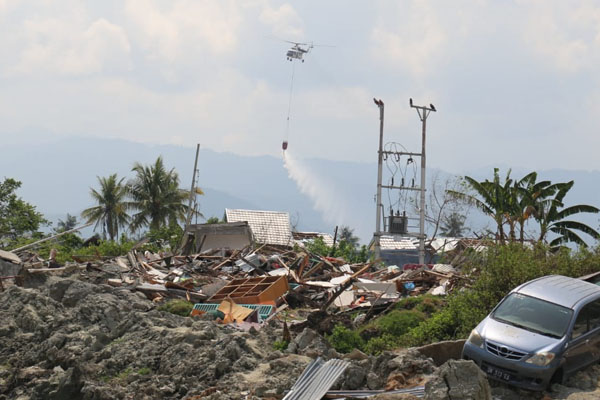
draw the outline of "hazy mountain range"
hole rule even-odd
[[[335,224],[351,226],[364,243],[369,240],[374,229],[375,206],[374,201],[377,171],[376,163],[341,162],[318,159],[303,160],[294,156],[288,159],[288,171],[282,158],[268,156],[252,157],[201,149],[199,160],[199,184],[206,194],[199,197],[202,212],[206,218],[213,216],[222,217],[225,208],[240,208],[288,211],[293,223],[299,230],[333,232]],[[3,146],[3,153],[0,159],[0,177],[11,177],[24,182],[19,194],[27,201],[33,204],[52,221],[65,217],[67,213],[78,215],[82,209],[93,205],[89,192],[91,186],[97,187],[97,177],[117,173],[119,177],[133,178],[131,169],[134,162],[151,163],[161,154],[167,167],[176,169],[181,179],[181,187],[190,188],[196,146],[150,145],[117,140],[82,138],[64,138],[44,143],[15,143]],[[547,171],[539,171],[540,177],[555,182],[575,179],[575,185],[566,200],[567,205],[585,203],[600,206],[600,192],[596,186],[600,179],[600,171],[573,171],[559,168]],[[482,179],[491,177],[493,167],[463,173]],[[473,213],[468,219],[472,225],[483,226],[488,220]],[[594,215],[580,219],[598,229],[598,216]],[[527,172],[514,167],[512,176],[521,177]],[[448,175],[442,170],[437,173]]]

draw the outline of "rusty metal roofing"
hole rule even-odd
[[[349,365],[351,364],[345,360],[333,359],[325,362],[319,357],[309,364],[305,369],[294,385],[286,395],[283,400],[310,400],[321,399],[335,383]]]
[[[225,209],[227,222],[239,222],[246,221],[250,227],[254,236],[255,241],[259,243],[265,244],[289,246],[293,245],[293,242],[289,214],[285,212],[253,210],[233,209]]]

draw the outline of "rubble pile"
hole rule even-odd
[[[372,263],[348,265],[344,260],[270,246],[254,248],[208,250],[198,254],[179,256],[132,251],[125,257],[78,259],[61,267],[30,252],[0,254],[0,399],[181,399],[307,399],[299,392],[315,373],[329,378],[333,368],[337,379],[315,388],[327,398],[457,398],[531,398],[596,398],[600,368],[588,368],[565,386],[554,385],[550,393],[537,394],[515,390],[496,383],[489,384],[472,361],[452,361],[461,343],[435,344],[419,349],[404,349],[373,356],[356,350],[344,355],[333,350],[324,336],[341,320],[350,321],[350,313],[362,308],[366,313],[383,312],[404,296],[436,292],[441,295],[452,290],[462,278],[459,272],[445,265],[376,268]],[[194,306],[183,317],[162,310],[174,298]]]
[[[252,304],[271,305],[270,309],[263,307],[258,313],[260,317],[248,313],[249,321],[260,322],[284,308],[294,309],[321,310],[334,309],[341,312],[360,308],[376,313],[386,309],[385,304],[396,303],[402,296],[415,295],[427,292],[440,295],[448,293],[462,277],[452,266],[430,265],[415,268],[411,264],[404,270],[394,266],[376,269],[374,263],[347,264],[343,259],[322,256],[300,249],[296,251],[284,246],[262,245],[258,247],[248,246],[241,249],[209,249],[197,254],[186,255],[158,254],[133,250],[125,256],[111,258],[74,256],[74,261],[61,266],[51,260],[44,260],[29,250],[14,254],[7,252],[0,254],[4,264],[21,266],[24,274],[31,275],[86,271],[85,279],[90,282],[143,292],[149,299],[158,302],[172,298],[184,299],[193,303],[208,303],[212,306],[196,307],[197,314],[212,311],[225,300],[237,304]],[[23,275],[17,272],[19,268],[3,268],[0,272],[1,281],[6,286],[14,283]],[[239,317],[236,322],[243,322]]]
[[[343,357],[330,348],[326,340],[311,329],[306,329],[295,337],[285,352],[274,350],[272,343],[280,337],[282,331],[273,323],[268,323],[259,331],[252,329],[244,332],[197,317],[182,317],[157,310],[156,305],[141,293],[82,281],[76,276],[63,277],[51,276],[46,279],[26,283],[27,287],[11,286],[1,293],[0,330],[0,398],[40,398],[49,399],[72,398],[96,399],[133,398],[213,398],[265,398],[282,394],[291,387],[306,365],[315,357],[330,359]],[[390,384],[384,377],[395,376],[396,387],[404,385],[410,377],[404,375],[432,372],[432,361],[420,355],[419,362],[389,353],[378,357],[355,354],[346,356],[351,364],[335,388],[352,390],[364,387],[381,390]]]

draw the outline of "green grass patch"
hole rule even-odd
[[[150,368],[146,367],[141,367],[137,372],[138,374],[143,376],[146,375],[150,374],[152,372]]]
[[[276,350],[282,351],[286,350],[290,342],[283,340],[279,341],[274,341],[273,344],[273,349]]]
[[[412,329],[418,326],[443,306],[444,300],[435,296],[423,295],[424,296],[408,297],[400,300],[389,313],[381,315],[368,323],[355,330],[350,329],[343,326],[336,326],[332,334],[327,337],[328,341],[338,352],[347,353],[356,348],[370,354],[379,354],[384,351],[402,347],[405,335]]]
[[[167,312],[184,317],[188,317],[193,309],[194,305],[193,303],[183,300],[171,300],[157,308],[158,310]]]
[[[118,374],[114,378],[120,380],[124,380],[134,371],[130,368],[126,368],[126,369],[122,371]]]

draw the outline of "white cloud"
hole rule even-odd
[[[413,0],[408,2],[408,7],[399,7],[393,12],[380,16],[380,20],[371,32],[371,39],[373,44],[372,55],[389,68],[401,68],[418,77],[422,77],[432,71],[437,60],[442,57],[447,40],[447,34],[438,17],[436,9],[429,2],[420,0]]]
[[[22,74],[39,74],[56,73],[62,75],[86,75],[104,72],[124,71],[131,69],[130,52],[131,48],[124,30],[120,27],[102,18],[89,22],[81,20],[69,21],[65,18],[35,18],[24,21],[20,34],[23,40],[22,49],[18,57],[18,62],[8,69],[11,73]]]
[[[125,4],[125,14],[136,39],[144,50],[149,58],[164,61],[171,64],[179,62],[183,62],[191,56],[198,57],[205,51],[209,51],[208,57],[228,53],[236,49],[239,41],[238,32],[242,19],[237,3],[233,1],[183,0],[165,1],[127,0]]]
[[[523,36],[527,44],[544,60],[549,62],[560,71],[572,73],[579,71],[583,68],[595,68],[600,58],[600,7],[597,2],[591,2],[587,1],[574,3],[554,2],[551,6],[547,1],[521,2],[520,7],[527,17],[526,23],[523,24]]]
[[[594,1],[582,0],[574,5],[554,0],[509,2],[458,0],[450,4],[422,0],[358,3],[343,8],[344,2],[326,5],[317,2],[295,3],[284,0],[161,0],[83,3],[77,0],[45,0],[25,2],[0,0],[0,77],[4,86],[0,98],[1,132],[16,132],[25,129],[74,135],[109,136],[150,143],[197,143],[212,149],[247,154],[279,154],[281,141],[285,134],[290,80],[289,64],[282,55],[288,45],[276,45],[264,37],[271,34],[294,40],[309,38],[337,45],[335,49],[315,49],[295,78],[290,143],[299,156],[372,161],[378,135],[378,112],[371,99],[374,95],[386,102],[386,139],[402,142],[410,151],[420,147],[420,123],[414,110],[407,106],[411,95],[417,104],[434,103],[440,111],[430,118],[432,164],[462,166],[501,160],[507,163],[537,165],[554,162],[556,153],[532,152],[527,145],[510,145],[516,140],[560,142],[560,150],[583,148],[589,152],[573,159],[573,165],[596,166],[593,150],[597,142],[591,135],[598,123],[599,86],[594,67],[600,63],[600,10]]]
[[[259,18],[262,23],[270,26],[273,34],[279,38],[289,40],[302,40],[304,33],[304,25],[302,20],[294,8],[290,4],[286,3],[277,8],[273,8],[267,5],[262,11]]]

